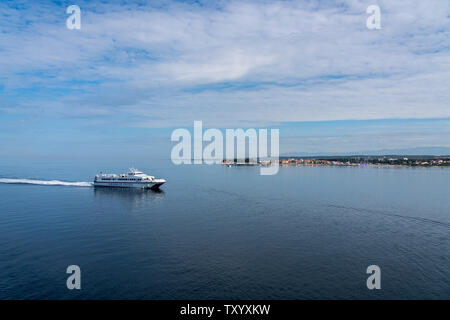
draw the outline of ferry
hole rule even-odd
[[[93,183],[95,187],[113,187],[130,188],[153,189],[153,190],[160,189],[158,188],[167,181],[163,179],[157,179],[153,176],[150,176],[134,168],[130,168],[128,173],[122,174],[105,174],[101,173],[95,176]]]

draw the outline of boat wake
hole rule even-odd
[[[29,184],[38,185],[59,186],[68,186],[87,187],[91,187],[93,183],[89,182],[70,182],[55,180],[43,180],[21,179],[12,179],[0,178],[0,183],[15,184]]]

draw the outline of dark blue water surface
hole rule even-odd
[[[96,189],[92,187],[56,186],[0,183],[0,299],[292,299],[341,299],[348,298],[381,299],[450,299],[450,169],[430,168],[323,167],[284,167],[274,176],[260,176],[258,167],[178,166],[161,160],[138,167],[143,171],[168,180],[160,192],[120,189]],[[127,171],[122,164],[105,168],[96,164],[48,163],[3,163],[0,168],[0,178],[78,181],[90,181],[99,169],[117,172]],[[66,286],[66,267],[74,264],[81,267],[82,290],[68,290]],[[381,268],[381,290],[368,290],[366,286],[366,268],[373,263]]]

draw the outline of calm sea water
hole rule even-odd
[[[284,167],[274,176],[260,176],[257,167],[189,166],[174,166],[168,161],[158,161],[149,166],[141,165],[138,169],[169,180],[161,192],[119,189],[96,189],[92,187],[18,184],[0,184],[0,299],[337,299],[352,298],[375,299],[450,299],[450,170],[435,168],[313,167]],[[77,181],[91,181],[99,166],[76,163],[1,164],[0,178]],[[66,285],[66,267],[73,264],[81,266],[82,290],[67,290]],[[381,290],[368,290],[366,286],[366,268],[373,263],[381,268]],[[126,167],[117,165],[102,169],[121,173]]]

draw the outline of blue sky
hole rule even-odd
[[[221,128],[260,127],[280,128],[282,152],[341,153],[386,149],[398,149],[437,146],[450,149],[450,14],[448,1],[353,1],[346,1],[97,1],[1,1],[0,9],[0,156],[8,158],[89,155],[99,147],[103,154],[114,155],[117,145],[131,151],[139,149],[144,157],[155,149],[160,157],[169,156],[171,129],[179,127],[192,127],[194,120],[203,120],[204,126]],[[81,30],[66,29],[66,7],[75,3],[81,7]],[[366,29],[366,7],[375,3],[381,7],[381,30]]]

